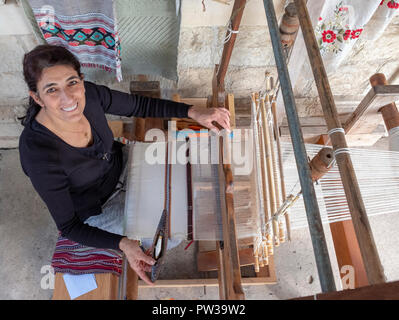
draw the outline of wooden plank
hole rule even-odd
[[[292,299],[293,300],[399,300],[399,281],[394,281],[396,282],[391,282],[369,286],[364,287],[355,289],[351,289],[340,291],[323,294]]]
[[[343,266],[347,265],[354,267],[354,273],[355,277],[354,282],[355,288],[369,285],[363,261],[361,255],[359,246],[356,237],[355,231],[351,220],[346,220],[329,224],[331,232],[338,264],[340,271]]]
[[[376,129],[378,125],[382,123],[382,118],[378,111],[381,107],[399,100],[399,85],[379,85],[371,88],[359,105],[344,124],[343,127],[347,135],[352,134],[371,133]]]
[[[128,267],[127,273],[126,292],[126,299],[129,300],[137,300],[138,296],[138,276],[136,272],[131,268],[129,264],[128,263],[127,269]]]
[[[226,107],[230,112],[230,125],[231,129],[237,128],[236,127],[236,121],[235,112],[234,95],[232,94],[227,94],[226,99]]]
[[[266,278],[270,280],[268,281],[276,282],[275,264],[274,263],[274,256],[269,256],[268,259],[269,259],[269,263],[267,266],[261,267],[259,268],[259,272],[256,272],[256,277],[262,279]]]
[[[113,134],[113,137],[123,137],[124,131],[124,122],[122,121],[108,121],[108,125],[110,128]]]
[[[139,78],[142,80],[138,81],[130,81],[130,90],[131,94],[136,94],[149,97],[156,98],[160,98],[160,85],[159,81],[146,81],[147,77],[142,74]],[[141,141],[145,141],[145,133],[149,130],[155,128],[160,129],[164,129],[164,119],[160,118],[148,118],[146,119],[137,117],[133,119],[134,125],[134,140]]]
[[[212,278],[208,279],[204,279],[185,279],[163,280],[157,280],[154,285],[155,286],[151,286],[151,287],[142,280],[139,280],[138,285],[139,288],[167,288],[192,287],[215,286],[219,286],[219,282],[217,278]],[[250,286],[255,285],[264,285],[275,284],[277,280],[270,277],[244,277],[240,280],[242,281],[242,285],[246,285]]]
[[[216,250],[212,251],[204,252],[199,252],[197,255],[197,270],[202,272],[209,271],[213,271],[218,270],[218,261],[217,254],[218,254]],[[247,248],[239,250],[239,254],[240,266],[254,265],[254,257],[252,248]]]
[[[304,127],[309,126],[323,127],[327,128],[326,122],[324,116],[311,116],[307,117],[300,117],[299,120],[300,124]],[[340,120],[340,121],[345,122],[351,115],[351,113],[344,113],[337,115]],[[280,126],[287,127],[288,127],[288,122],[286,116],[282,121]]]
[[[118,285],[119,277],[111,273],[105,273],[103,274],[95,274],[97,288],[85,294],[78,297],[73,300],[116,300],[118,296]],[[52,300],[71,300],[63,278],[63,273],[55,273],[55,283]]]

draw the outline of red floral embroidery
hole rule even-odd
[[[351,33],[351,39],[355,39],[359,37],[363,30],[364,29],[356,29],[358,30],[353,30]]]
[[[344,40],[348,40],[350,38],[352,31],[350,30],[346,30],[343,37]]]
[[[380,6],[383,5],[385,0],[382,0],[380,4]]]
[[[387,5],[389,8],[394,9],[398,9],[399,7],[399,3],[395,2],[397,1],[392,0],[388,2]]]
[[[331,43],[332,42],[336,39],[336,35],[333,31],[329,30],[327,30],[323,32],[322,35],[323,42]]]

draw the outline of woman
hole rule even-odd
[[[229,128],[229,112],[224,109],[201,109],[181,103],[138,96],[116,91],[84,80],[79,61],[67,49],[57,46],[41,45],[25,55],[23,63],[24,77],[29,89],[29,108],[22,123],[25,127],[20,137],[19,147],[21,163],[24,173],[29,176],[34,187],[46,204],[62,236],[87,246],[103,248],[119,249],[125,253],[130,265],[143,280],[151,284],[145,272],[150,270],[155,261],[141,250],[138,241],[131,240],[119,234],[112,233],[83,223],[102,213],[102,207],[114,192],[123,168],[122,144],[113,141],[113,136],[105,117],[106,113],[123,116],[148,117],[190,117],[206,127],[213,129],[212,121],[216,121],[225,128]]]

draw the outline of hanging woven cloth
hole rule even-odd
[[[157,76],[161,76],[168,79],[177,80],[177,58],[180,29],[180,2],[173,0],[115,0],[115,10],[120,32],[119,32],[123,45],[123,75],[143,74]]]
[[[78,58],[81,63],[82,67],[93,68],[99,68],[110,72],[114,72],[118,81],[122,80],[120,49],[120,43],[117,25],[114,16],[114,1],[104,0],[94,0],[90,1],[70,0],[66,2],[51,0],[28,0],[41,32],[48,44],[55,45],[60,45],[68,49]]]

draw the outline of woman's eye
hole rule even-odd
[[[78,81],[74,80],[70,82],[70,85],[74,85],[78,83]]]
[[[56,91],[56,89],[55,88],[51,88],[47,90],[47,93],[52,93]]]

